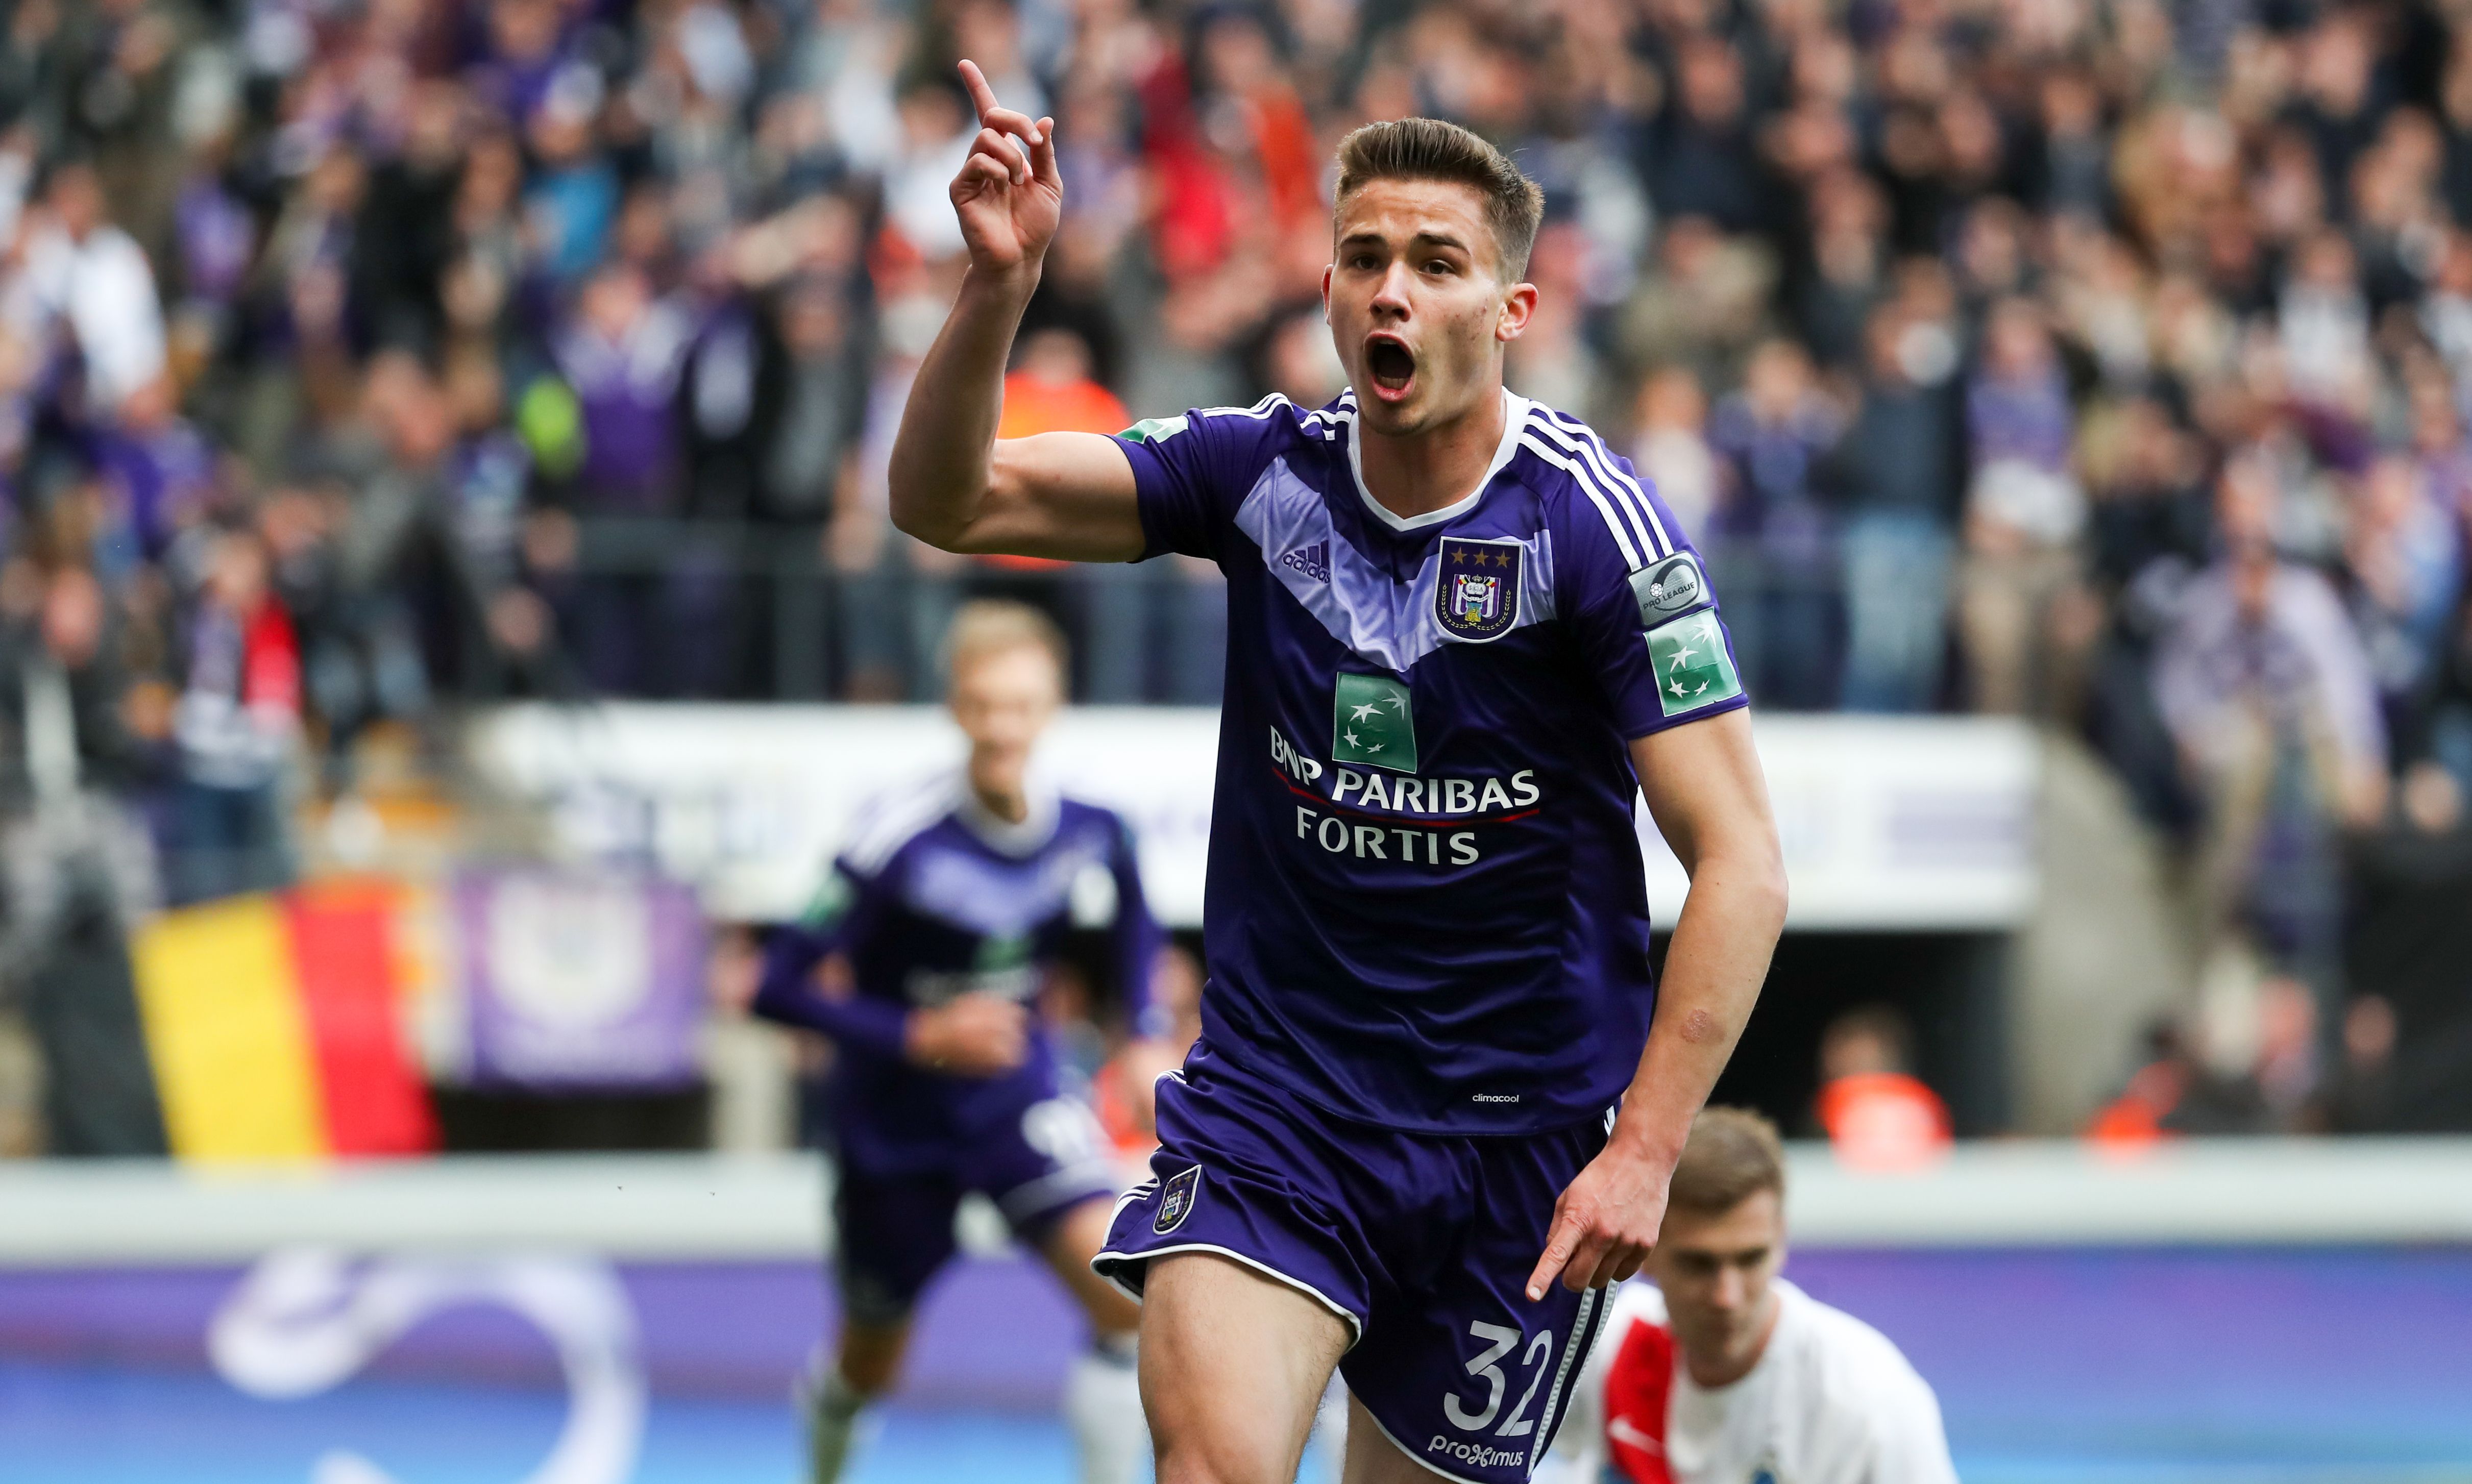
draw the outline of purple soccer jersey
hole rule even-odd
[[[1137,1029],[1146,1019],[1150,974],[1163,939],[1144,899],[1129,830],[1108,810],[1034,789],[1029,818],[1011,825],[986,813],[956,773],[880,799],[870,807],[803,923],[778,930],[770,946],[756,1013],[833,1035],[844,1054],[833,1082],[834,1121],[844,1163],[881,1177],[955,1174],[1004,1166],[1037,1171],[1035,1159],[993,1160],[987,1145],[1039,1144],[1041,1117],[1030,1111],[1058,1097],[1058,1064],[1044,1038],[1034,1036],[1029,1060],[1010,1072],[985,1079],[947,1075],[913,1066],[902,1055],[907,1015],[974,991],[1027,1001],[1059,955],[1074,920],[1075,896],[1102,879],[1112,891],[1113,968]],[[817,991],[809,977],[816,964],[834,952],[846,954],[856,986],[852,997],[836,1001]],[[1058,1149],[1049,1164],[1082,1166],[1082,1151]]]
[[[1233,1064],[1343,1117],[1393,1130],[1486,1135],[1555,1130],[1603,1113],[1631,1077],[1652,1006],[1649,918],[1627,741],[1746,704],[1726,636],[1699,558],[1662,501],[1582,423],[1507,393],[1507,433],[1478,491],[1447,508],[1402,520],[1364,490],[1351,393],[1310,412],[1281,399],[1141,423],[1119,437],[1135,475],[1148,556],[1173,551],[1215,560],[1227,577],[1230,640],[1208,869],[1203,1043]]]

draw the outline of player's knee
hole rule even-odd
[[[896,1378],[908,1338],[908,1324],[880,1326],[852,1323],[844,1327],[837,1364],[844,1384],[862,1397],[873,1398],[890,1389]]]
[[[1256,1440],[1241,1437],[1206,1438],[1191,1434],[1162,1435],[1153,1421],[1156,1484],[1282,1484],[1294,1476],[1295,1465],[1290,1461],[1283,1472],[1280,1459],[1269,1455]]]

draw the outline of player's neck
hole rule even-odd
[[[1367,492],[1385,508],[1403,519],[1412,519],[1453,505],[1477,490],[1500,447],[1508,412],[1498,381],[1459,417],[1402,436],[1387,436],[1367,429],[1361,415],[1356,424],[1360,471]]]
[[[1735,1355],[1703,1355],[1686,1349],[1684,1354],[1685,1364],[1694,1383],[1703,1390],[1715,1390],[1735,1384],[1755,1370],[1772,1341],[1783,1305],[1772,1287],[1766,1297],[1767,1314],[1759,1327],[1756,1341]]]
[[[984,811],[1004,824],[1018,825],[1028,818],[1031,810],[1027,789],[1019,775],[1008,780],[982,776],[974,770],[968,780],[973,797]]]

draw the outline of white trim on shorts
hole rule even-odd
[[[1582,1291],[1580,1307],[1548,1394],[1543,1417],[1529,1453],[1527,1472],[1532,1477],[1541,1462],[1554,1431],[1557,1430],[1561,1419],[1557,1411],[1575,1362],[1581,1357],[1582,1336],[1590,1337],[1591,1322],[1603,1323],[1595,1311],[1600,1298],[1610,1294],[1611,1286],[1602,1289],[1592,1285]]]
[[[1350,1327],[1350,1351],[1362,1338],[1364,1324],[1360,1318],[1311,1284],[1273,1268],[1260,1260],[1218,1245],[1206,1243],[1185,1243],[1136,1253],[1126,1253],[1104,1248],[1091,1259],[1091,1271],[1133,1302],[1143,1303],[1143,1295],[1099,1266],[1103,1261],[1147,1262],[1166,1256],[1198,1252],[1220,1256],[1255,1271],[1313,1298]]]
[[[1118,1194],[1115,1171],[1105,1162],[1093,1160],[1064,1166],[1015,1187],[992,1199],[1007,1222],[1017,1231],[1020,1226],[1059,1215],[1080,1205],[1100,1199],[1114,1199]]]

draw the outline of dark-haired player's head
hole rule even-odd
[[[1034,747],[1064,698],[1067,643],[1055,622],[1040,610],[1016,601],[979,600],[962,605],[945,641],[950,712],[969,741],[971,780],[982,794],[1017,794]]]
[[[1335,255],[1324,280],[1326,313],[1340,357],[1357,392],[1361,426],[1394,437],[1450,424],[1499,392],[1505,345],[1525,331],[1537,293],[1523,278],[1542,216],[1543,193],[1507,156],[1478,135],[1448,122],[1413,118],[1363,126],[1342,141],[1334,222]]]
[[[1776,1311],[1771,1285],[1784,1260],[1784,1166],[1781,1143],[1773,1124],[1756,1113],[1731,1108],[1708,1108],[1697,1116],[1673,1177],[1663,1227],[1647,1267],[1665,1298],[1674,1335],[1697,1375],[1733,1376],[1748,1369],[1765,1346]]]

